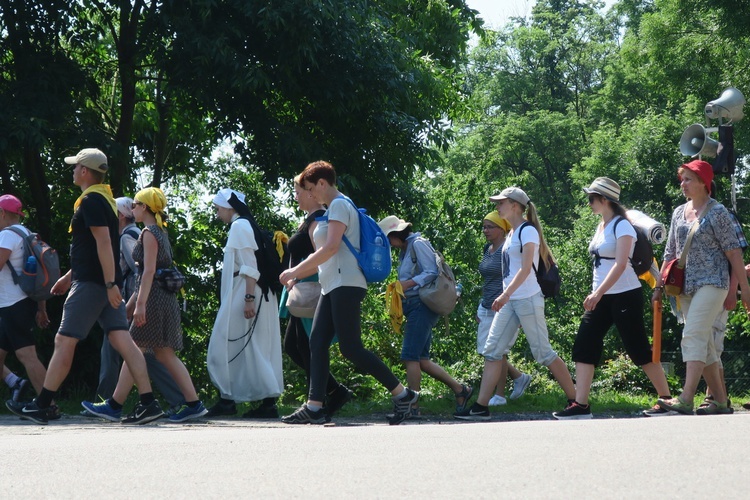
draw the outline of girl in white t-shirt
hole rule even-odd
[[[492,302],[492,309],[497,312],[493,320],[484,349],[485,365],[477,402],[470,408],[454,414],[456,418],[467,420],[490,420],[488,404],[501,373],[503,356],[507,355],[518,337],[518,327],[522,327],[536,361],[549,368],[570,401],[575,398],[575,387],[566,365],[550,345],[544,312],[544,299],[534,271],[542,258],[548,266],[555,262],[543,237],[535,206],[523,190],[516,187],[511,187],[490,198],[496,205],[498,213],[512,225],[512,229],[503,246],[503,278],[504,291]]]
[[[590,187],[583,190],[588,194],[588,203],[593,213],[602,217],[588,248],[594,259],[592,292],[584,300],[584,314],[573,346],[573,359],[576,364],[576,397],[563,411],[552,413],[559,420],[592,418],[589,402],[589,394],[596,366],[600,361],[603,349],[604,337],[614,323],[617,328],[626,351],[633,362],[644,370],[661,397],[669,397],[669,387],[661,365],[652,361],[652,353],[643,322],[643,296],[640,282],[630,262],[636,242],[636,231],[625,216],[625,209],[619,204],[620,186],[614,181],[604,176],[594,180]]]

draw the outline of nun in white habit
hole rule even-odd
[[[226,188],[220,190],[213,199],[218,218],[230,225],[227,241],[224,252],[220,294],[220,306],[208,346],[207,365],[211,380],[220,392],[221,400],[210,412],[213,416],[236,414],[235,402],[248,402],[276,398],[283,392],[283,385],[280,326],[278,316],[278,303],[275,295],[270,288],[265,296],[257,282],[260,277],[255,252],[258,248],[250,221],[241,217],[235,207],[246,209],[244,194]]]

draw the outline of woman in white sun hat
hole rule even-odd
[[[463,410],[472,394],[473,389],[458,382],[429,357],[432,340],[432,331],[440,317],[421,301],[418,289],[431,283],[437,278],[439,273],[435,257],[435,251],[428,240],[412,230],[412,224],[392,214],[379,222],[379,226],[387,236],[392,247],[399,250],[397,278],[401,285],[405,297],[402,301],[403,312],[406,319],[402,345],[401,358],[405,365],[408,387],[415,391],[420,392],[422,372],[443,383],[454,393],[456,400],[456,411]],[[409,417],[419,416],[419,409],[415,407]]]
[[[631,360],[646,373],[660,397],[670,398],[669,387],[661,364],[652,362],[652,351],[643,321],[644,311],[642,287],[630,261],[635,247],[636,237],[635,229],[625,216],[625,209],[620,203],[620,185],[605,176],[595,179],[589,187],[583,189],[588,196],[588,203],[592,213],[602,218],[589,245],[589,251],[594,258],[592,291],[585,299],[583,305],[585,309],[573,347],[573,360],[576,364],[576,398],[563,411],[552,413],[556,419],[561,420],[593,418],[589,403],[589,394],[596,367],[601,359],[605,336],[613,324],[616,326],[626,351]]]

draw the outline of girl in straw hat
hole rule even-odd
[[[660,397],[669,397],[669,387],[661,364],[652,362],[652,352],[643,321],[643,302],[642,287],[630,261],[635,247],[636,235],[635,229],[625,216],[625,210],[619,202],[620,188],[616,182],[606,177],[601,177],[594,180],[588,188],[584,188],[592,213],[599,215],[602,219],[589,245],[589,251],[594,258],[592,291],[584,301],[584,313],[573,347],[573,360],[576,364],[576,398],[563,410],[552,414],[558,420],[593,418],[589,403],[589,395],[594,373],[602,354],[604,337],[614,323],[617,328],[630,359],[646,373]]]

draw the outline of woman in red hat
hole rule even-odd
[[[702,375],[712,390],[714,399],[697,410],[699,414],[720,414],[731,413],[732,409],[727,405],[727,396],[720,373],[720,363],[712,333],[712,325],[729,298],[727,292],[730,287],[730,264],[732,276],[739,283],[744,307],[750,311],[750,288],[745,272],[739,243],[730,214],[725,207],[711,198],[711,182],[713,178],[713,170],[710,164],[701,160],[695,160],[681,166],[678,170],[681,188],[687,202],[677,207],[673,214],[664,255],[663,272],[668,261],[681,257],[690,233],[693,233],[686,260],[684,284],[681,293],[677,299],[678,312],[685,319],[681,347],[683,358],[687,366],[685,383],[681,395],[676,398],[664,399],[660,398],[656,404],[665,411],[693,415],[693,400]],[[661,299],[663,287],[657,287],[654,292],[653,300]]]

